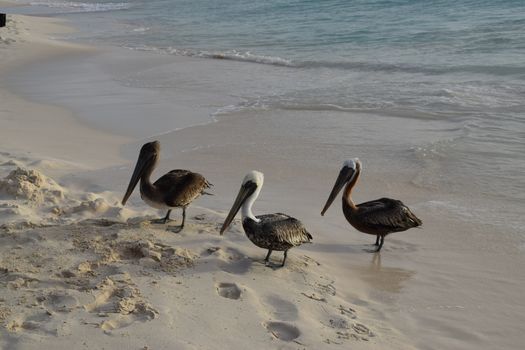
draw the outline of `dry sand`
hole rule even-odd
[[[120,147],[130,142],[127,138],[104,133],[77,122],[66,109],[29,102],[0,87],[2,106],[0,113],[2,148],[0,155],[0,282],[2,289],[0,296],[0,345],[6,349],[52,348],[57,349],[208,349],[227,348],[244,349],[248,346],[263,349],[368,348],[372,345],[391,348],[410,348],[403,336],[381,321],[375,320],[366,303],[354,305],[347,294],[338,290],[336,281],[342,277],[301,249],[294,249],[286,267],[282,269],[266,268],[262,262],[264,252],[248,243],[237,220],[224,238],[217,234],[226,213],[192,206],[188,225],[182,234],[174,234],[161,225],[150,224],[150,219],[159,214],[152,210],[122,208],[119,204],[120,193],[107,191],[88,181],[70,179],[77,175],[128,162],[119,156]],[[0,31],[1,74],[34,61],[60,55],[89,55],[91,49],[47,39],[46,35],[66,30],[55,20],[10,15],[7,28]],[[360,294],[357,281],[353,296]]]

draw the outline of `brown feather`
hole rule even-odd
[[[256,216],[260,223],[246,217],[243,221],[243,227],[248,238],[256,245],[262,248],[276,250],[286,250],[299,245],[310,242],[312,236],[300,221],[288,215],[280,213],[268,214]]]
[[[192,172],[188,170],[178,169],[174,169],[161,177],[153,184],[159,192],[163,194],[165,203],[170,207],[183,207],[189,205],[193,200],[201,195],[210,185],[206,179],[200,174]]]
[[[401,201],[388,198],[382,198],[377,200],[362,203],[357,205],[357,210],[353,210],[347,205],[343,205],[343,211],[349,222],[357,229],[366,233],[384,235],[394,232],[404,231],[422,224],[421,220],[414,215]]]

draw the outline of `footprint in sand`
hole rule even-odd
[[[232,299],[236,300],[240,298],[242,292],[240,288],[234,283],[228,283],[222,282],[224,283],[219,283],[216,285],[217,293],[221,296],[225,298]]]
[[[282,322],[274,321],[276,322],[268,322],[264,324],[265,328],[276,338],[284,341],[292,341],[297,338],[301,335],[301,333],[298,328],[292,325]]]
[[[105,331],[110,331],[116,329],[122,328],[128,326],[137,321],[143,322],[147,322],[152,320],[157,317],[157,311],[151,308],[151,306],[144,302],[140,301],[138,302],[130,300],[123,302],[128,305],[126,308],[128,310],[122,310],[115,316],[108,319],[104,321],[100,324],[100,328]]]
[[[109,319],[105,320],[100,324],[100,328],[105,331],[109,331],[127,326],[137,321],[144,322],[151,321],[157,317],[158,312],[154,309],[143,299],[139,290],[132,281],[128,274],[121,274],[107,277],[101,284],[97,286],[98,293],[93,302],[84,306],[85,310],[91,313],[95,313],[102,317],[109,317]]]
[[[332,282],[327,284],[315,283],[315,289],[320,293],[324,295],[333,296],[337,295],[336,294],[336,289]]]
[[[28,317],[22,316],[14,319],[5,325],[6,329],[11,332],[23,332],[27,331],[40,333],[57,336],[57,329],[53,327],[52,317],[46,312],[38,312]]]
[[[370,330],[369,328],[362,324],[358,323],[354,323],[352,326],[352,328],[357,334],[364,335],[373,336],[373,334]]]
[[[346,319],[342,317],[337,316],[333,316],[333,317],[329,319],[329,323],[328,326],[335,329],[350,329],[350,325]]]
[[[223,249],[218,249],[210,253],[217,256],[219,260],[218,263],[218,267],[222,270],[229,273],[242,275],[247,273],[250,269],[253,261],[242,253],[236,249],[232,248],[227,248]]]
[[[56,312],[69,312],[80,304],[77,298],[71,295],[67,294],[67,292],[55,291],[42,298],[44,306],[49,309]]]
[[[339,309],[340,313],[340,314],[344,315],[349,318],[354,319],[356,319],[356,311],[353,309],[349,307],[344,307],[343,305],[339,305],[338,311]]]
[[[295,321],[298,317],[298,309],[293,303],[282,298],[276,295],[272,295],[265,298],[266,304],[270,307],[273,318],[285,321]]]

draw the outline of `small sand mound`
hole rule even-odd
[[[0,157],[0,172],[5,169],[0,180],[0,228],[14,230],[40,226],[73,223],[88,219],[101,218],[110,218],[123,222],[136,213],[121,207],[118,202],[113,198],[111,193],[94,193],[63,187],[40,171],[24,166],[18,166],[21,158],[1,163],[2,159]],[[10,167],[16,165],[16,169],[7,173]]]
[[[64,198],[64,190],[55,181],[47,177],[43,174],[35,170],[18,167],[18,168],[10,172],[9,175],[0,181],[0,193],[5,195],[14,199],[25,199],[33,203],[38,204],[44,203],[44,202],[57,204],[60,200]]]
[[[0,306],[0,323],[2,323],[7,319],[8,319],[12,312],[11,313],[11,309],[6,306]]]
[[[138,242],[115,242],[115,249],[118,251],[117,260],[137,260],[142,258],[149,257],[153,258],[158,261],[160,261],[161,253],[157,250],[161,247],[156,247],[153,243],[147,240],[142,240]]]
[[[143,265],[156,269],[160,269],[168,273],[175,273],[182,269],[193,266],[195,260],[199,257],[196,253],[189,249],[183,248],[174,248],[153,243],[147,240],[139,241],[114,241],[109,244],[109,248],[105,252],[104,261],[109,262],[125,260],[135,261]]]
[[[198,259],[198,254],[189,249],[183,248],[174,248],[168,247],[163,249],[162,254],[162,258],[160,262],[160,265],[163,271],[167,273],[175,273],[182,269],[190,267],[194,265],[196,259]]]
[[[85,212],[98,213],[102,213],[107,212],[110,208],[110,206],[105,199],[101,198],[96,198],[98,199],[83,202],[79,205],[74,207],[69,210],[70,213],[80,213]]]

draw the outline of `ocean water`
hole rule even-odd
[[[301,111],[318,113],[320,125],[334,113],[348,117],[348,128],[352,128],[352,117],[355,113],[397,118],[396,149],[423,169],[413,181],[416,185],[469,195],[478,194],[489,200],[498,200],[507,205],[505,214],[494,214],[501,222],[519,227],[523,222],[520,217],[525,211],[525,0],[434,1],[418,0],[273,0],[263,1],[241,0],[186,0],[66,1],[42,0],[29,2],[34,10],[71,19],[81,30],[71,35],[69,39],[93,43],[100,43],[166,55],[188,56],[212,60],[229,60],[241,66],[252,65],[254,73],[245,84],[235,82],[235,95],[240,96],[238,104],[217,107],[217,114],[238,113],[243,110],[270,111],[283,116]],[[162,76],[130,79],[125,84],[138,87],[157,86],[179,88],[165,71]],[[365,130],[354,138],[373,144],[384,136]],[[339,125],[342,131],[333,142],[345,142],[345,125]],[[477,220],[488,216],[483,212],[475,216]]]

